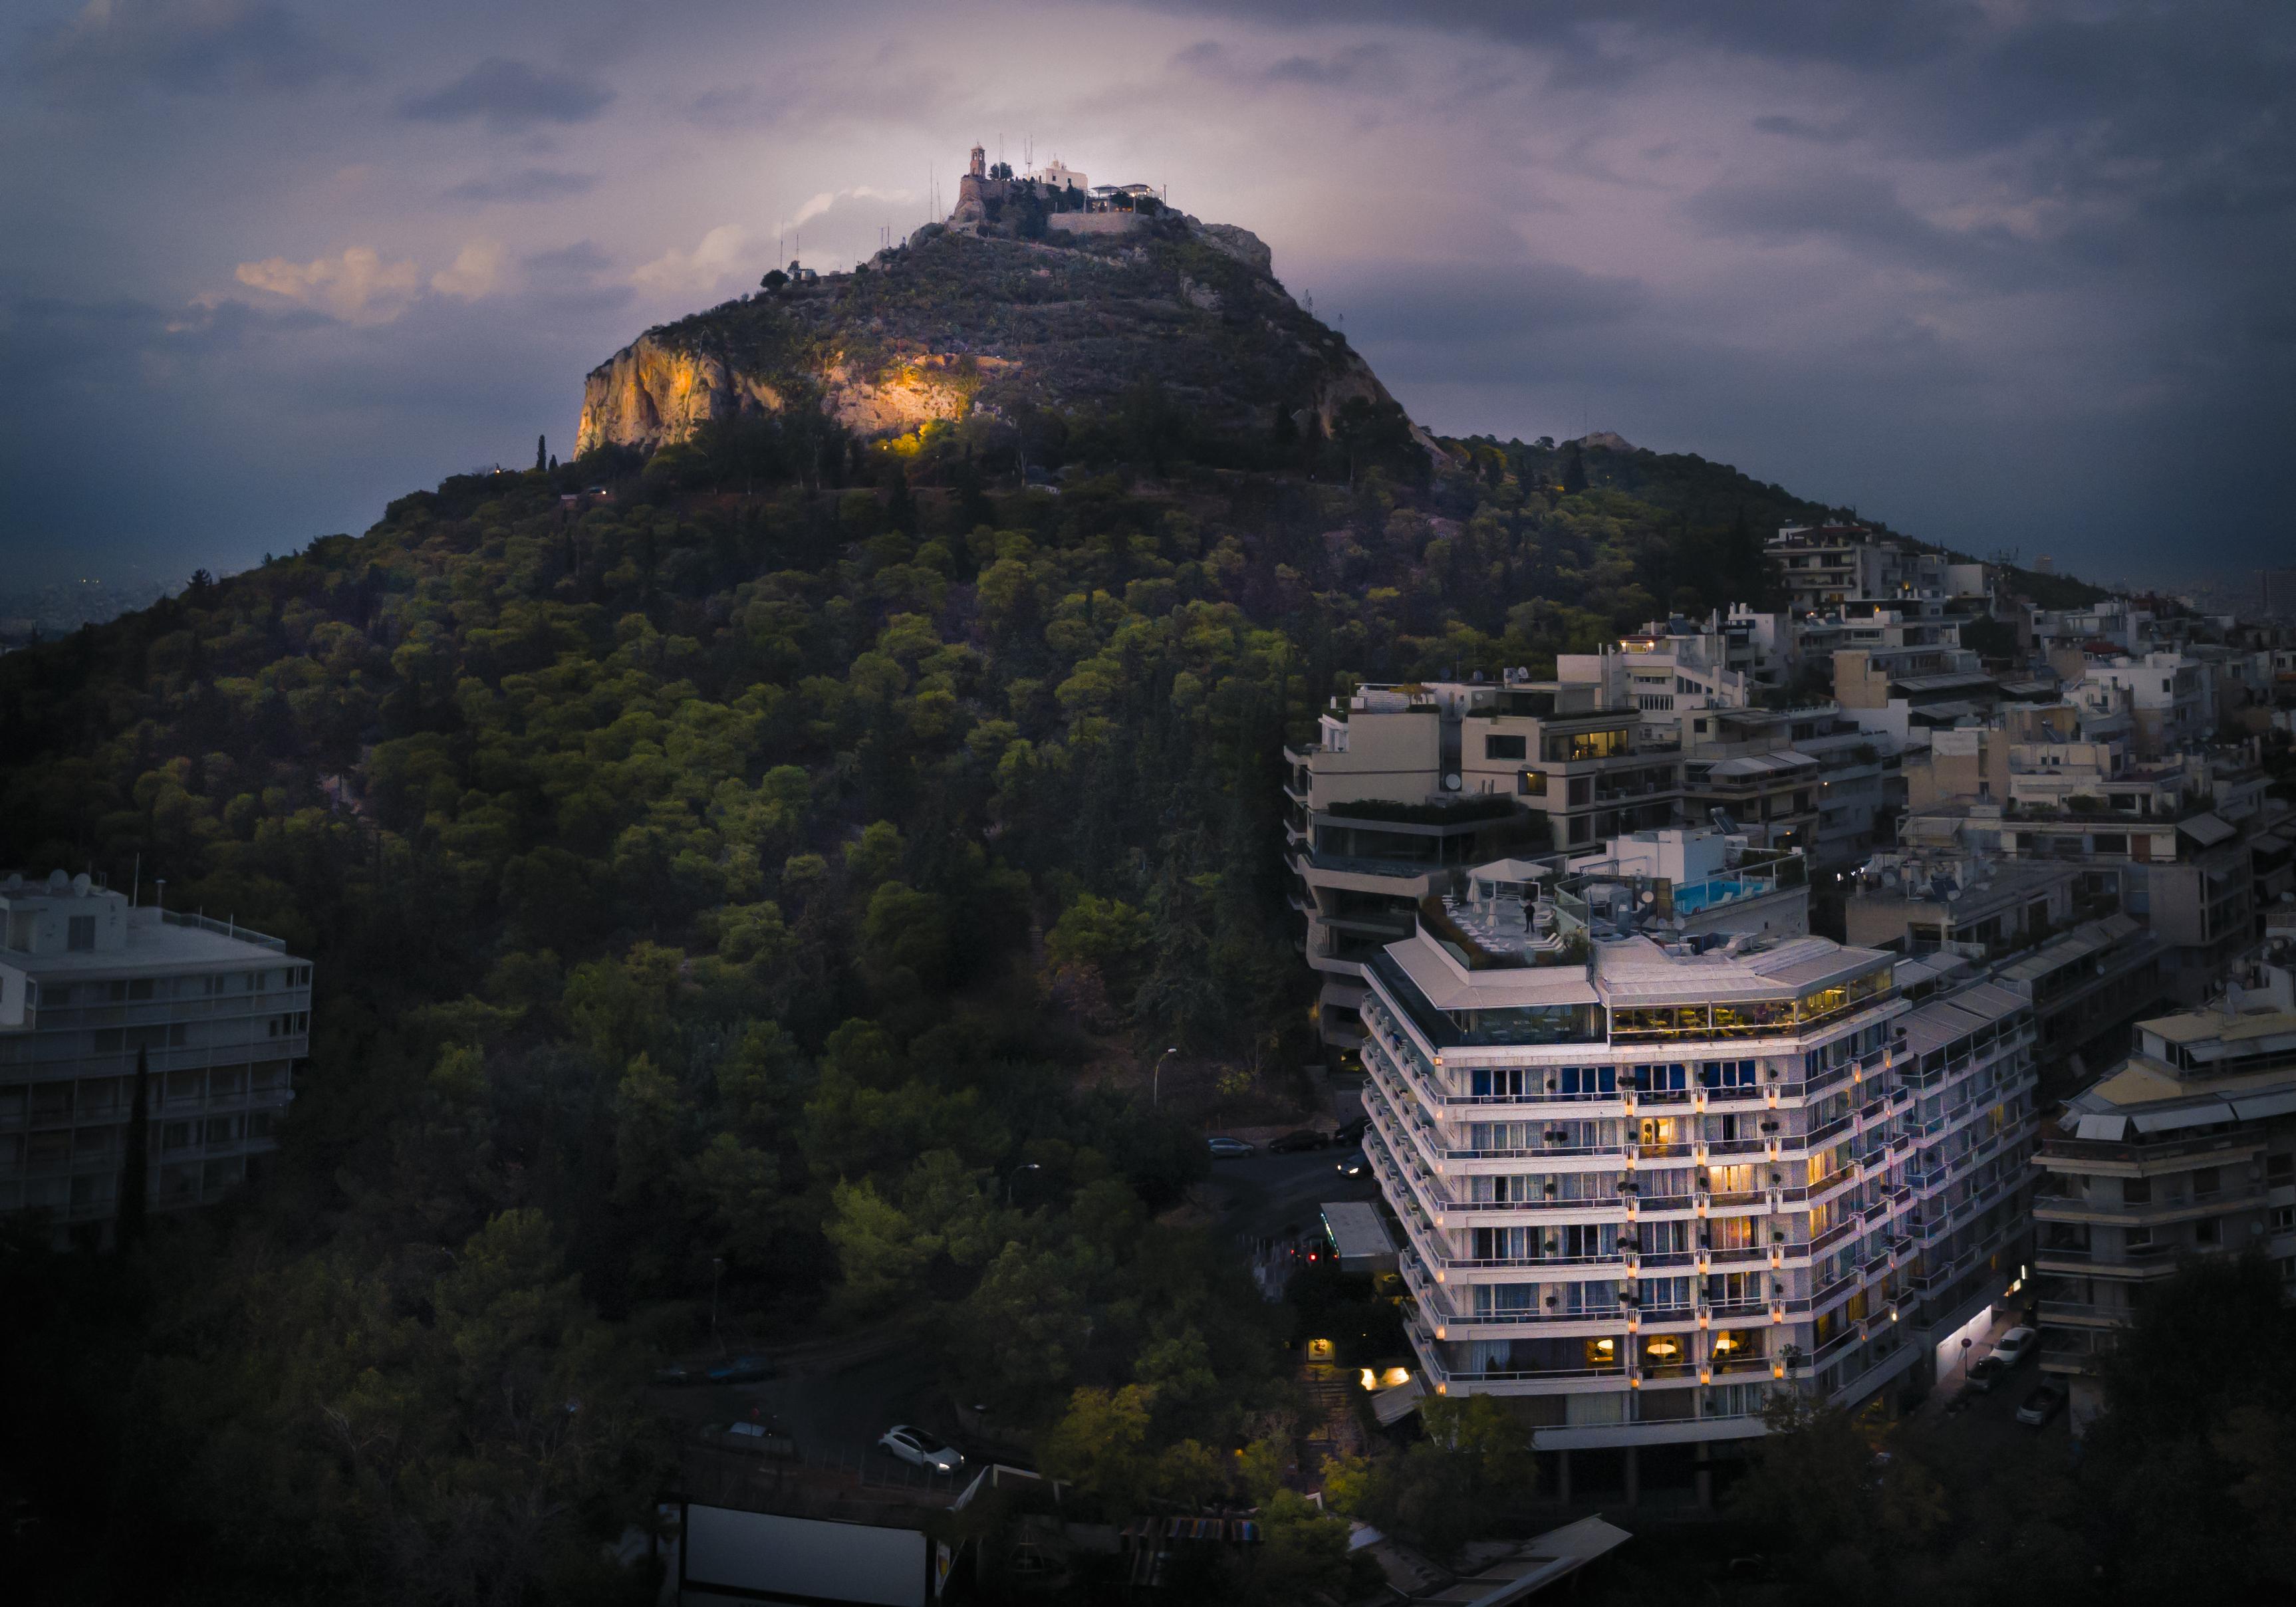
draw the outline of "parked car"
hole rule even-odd
[[[706,1376],[709,1383],[718,1385],[746,1383],[763,1382],[774,1376],[774,1369],[768,1358],[757,1356],[741,1356],[708,1369]]]
[[[671,1363],[657,1369],[652,1375],[652,1381],[657,1386],[670,1387],[682,1387],[701,1384],[704,1380],[704,1371],[699,1367],[691,1367],[680,1363]]]
[[[738,1422],[707,1426],[697,1437],[705,1444],[721,1450],[781,1460],[795,1460],[800,1454],[793,1439],[779,1424],[755,1422]]]
[[[908,1425],[897,1425],[879,1439],[878,1444],[898,1458],[911,1464],[946,1474],[955,1474],[964,1462],[961,1454],[925,1431]]]
[[[2032,1353],[2038,1341],[2037,1330],[2021,1325],[2011,1328],[1995,1345],[1991,1353],[1992,1357],[2000,1359],[2005,1366],[2014,1367]]]
[[[1344,1157],[1335,1164],[1335,1170],[1341,1177],[1353,1178],[1370,1175],[1370,1166],[1366,1156],[1359,1150]]]
[[[1342,1144],[1356,1144],[1360,1143],[1368,1128],[1368,1117],[1360,1116],[1337,1127],[1333,1136],[1333,1143]]]
[[[1284,1135],[1270,1142],[1267,1147],[1271,1153],[1284,1154],[1319,1150],[1328,1147],[1332,1141],[1329,1136],[1316,1130],[1304,1129]]]
[[[1967,1374],[1967,1387],[1974,1392],[1988,1393],[2009,1374],[2010,1365],[1996,1355],[1988,1355],[1970,1365]]]
[[[1224,1136],[1212,1136],[1207,1141],[1210,1154],[1216,1159],[1246,1157],[1257,1153],[1257,1146],[1248,1141]]]
[[[2051,1382],[2038,1386],[2028,1394],[2015,1413],[2016,1422],[2036,1427],[2045,1426],[2064,1405],[2066,1395],[2062,1386]]]

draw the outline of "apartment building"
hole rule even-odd
[[[2264,1250],[2292,1284],[2296,1284],[2296,994],[2289,970],[2296,939],[2282,939],[2270,961],[2252,966],[2208,1007],[2140,1021],[2136,1051],[2111,1076],[2070,1100],[2036,1157],[2043,1181],[2034,1199],[2043,1368],[2068,1379],[2076,1429],[2101,1409],[2097,1362],[2155,1283],[2171,1275],[2182,1258]]]
[[[1787,634],[1782,618],[1734,605],[1726,612],[1715,611],[1701,622],[1675,616],[1620,637],[1616,650],[1588,655],[1560,654],[1556,675],[1562,683],[1599,685],[1606,707],[1634,708],[1640,717],[1638,737],[1644,747],[1657,748],[1681,743],[1685,717],[1696,709],[1746,708],[1759,693],[1784,685],[1789,668],[1782,644]]]
[[[1942,554],[1922,552],[1905,543],[1878,537],[1867,527],[1852,524],[1783,527],[1767,545],[1767,555],[1780,576],[1796,612],[1820,612],[1859,601],[1946,594],[1948,565]]]
[[[2136,657],[2119,655],[2108,660],[2089,660],[2080,682],[2070,689],[2075,701],[2105,709],[2126,706],[2133,717],[2136,752],[2149,758],[2173,753],[2208,739],[2216,727],[2216,677],[2207,665],[2181,652],[2155,651]]]
[[[1844,936],[1852,943],[1912,955],[1947,948],[1975,959],[1994,958],[2038,944],[2049,932],[2070,926],[2076,911],[2098,897],[2074,867],[2046,863],[2001,862],[1953,851],[1901,849],[1874,856],[1851,880],[1844,906]]]
[[[1295,879],[1291,902],[1303,918],[1302,955],[1322,978],[1317,1020],[1325,1042],[1344,1048],[1357,1042],[1363,964],[1374,950],[1410,932],[1419,900],[1450,889],[1466,866],[1509,855],[1533,858],[1579,849],[1611,835],[1674,823],[1680,773],[1672,753],[1645,751],[1636,739],[1633,710],[1606,705],[1597,685],[1534,683],[1513,675],[1502,681],[1363,686],[1324,712],[1313,748],[1288,749],[1286,857]]]
[[[1408,1334],[1432,1390],[1510,1397],[1554,1458],[1554,1488],[1568,1500],[1573,1453],[1623,1451],[1630,1498],[1641,1455],[1758,1437],[1764,1404],[1782,1388],[1855,1404],[1907,1377],[1932,1377],[1945,1340],[2003,1295],[2023,1262],[2033,1067],[2030,1004],[1983,981],[1909,1005],[1892,984],[1893,955],[1764,930],[1796,889],[1727,885],[1781,859],[1766,856],[1685,881],[1714,867],[1686,843],[1614,845],[1605,857],[1556,874],[1514,864],[1480,867],[1366,967],[1366,1152],[1401,1228]],[[1705,931],[1685,931],[1685,910],[1714,921]]]
[[[153,1211],[187,1208],[217,1199],[242,1183],[274,1150],[296,1072],[308,1056],[311,967],[274,938],[200,915],[160,909],[58,871],[41,882],[11,874],[0,890],[0,1211],[41,1211],[60,1237],[105,1238],[116,1216],[140,1057],[147,1064],[147,1201]]]
[[[2125,1056],[2135,1021],[2156,1010],[2167,998],[2160,941],[2132,915],[2116,913],[2080,923],[1999,968],[1994,980],[2030,1002],[2035,1013],[2037,1057],[2044,1095],[2061,1095],[2087,1083],[2097,1070]]]

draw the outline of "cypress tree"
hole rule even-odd
[[[537,471],[545,471],[547,455],[546,451],[546,435],[538,435],[537,455],[534,466]]]
[[[1562,474],[1562,488],[1566,495],[1575,495],[1582,493],[1587,489],[1587,484],[1580,443],[1575,439],[1568,443]]]
[[[147,1215],[149,1127],[149,1082],[148,1049],[139,1047],[119,1193],[116,1236],[119,1246],[124,1250],[143,1235]]]

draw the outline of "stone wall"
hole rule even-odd
[[[1142,215],[1132,212],[1073,212],[1050,214],[1046,220],[1048,227],[1082,234],[1118,234],[1129,232],[1140,226],[1144,221]]]

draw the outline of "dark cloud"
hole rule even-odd
[[[1424,0],[1405,10],[1382,0],[1167,0],[1164,10],[1286,25],[1372,24],[1480,36],[1505,45],[1556,53],[1580,61],[1656,62],[1688,48],[1718,48],[1793,60],[1905,68],[1946,53],[1984,22],[1983,12],[1965,0],[1881,0],[1870,4],[1841,4],[1833,0],[1771,0],[1761,5],[1717,5],[1710,0],[1595,0],[1525,5],[1519,0]]]
[[[2065,278],[2073,268],[2062,253],[2019,238],[1999,224],[1982,223],[1958,229],[1941,226],[1904,203],[1894,181],[1851,170],[1828,169],[1736,184],[1718,184],[1686,197],[1679,210],[1706,235],[1777,247],[1819,240],[1839,248],[1869,269],[1912,268],[1950,275],[1967,290],[2009,291]]]
[[[1752,119],[1751,125],[1757,131],[1821,144],[1837,144],[1850,137],[1854,130],[1846,119],[1816,120],[1784,113],[1760,115]]]
[[[519,131],[540,123],[578,124],[598,117],[615,98],[611,88],[594,81],[537,69],[515,60],[500,56],[485,59],[455,81],[430,94],[405,97],[399,103],[400,115],[414,120],[439,122],[481,121],[497,131]]]
[[[629,283],[606,278],[613,260],[593,242],[586,239],[561,247],[530,252],[520,258],[520,266],[531,299],[546,307],[553,316],[599,316],[624,307],[635,299],[636,291]]]
[[[1336,52],[1322,57],[1297,54],[1286,57],[1267,67],[1260,75],[1263,81],[1272,84],[1296,84],[1316,87],[1331,87],[1364,82],[1383,65],[1392,66],[1391,55],[1375,45],[1365,45]]]
[[[107,0],[35,35],[22,63],[29,76],[54,92],[100,95],[130,87],[149,87],[169,93],[211,95],[300,89],[331,78],[364,76],[363,63],[311,32],[292,11],[269,0]]]
[[[521,266],[537,282],[563,282],[572,280],[589,281],[611,266],[611,258],[593,242],[586,239],[563,246],[534,251],[521,257]]]
[[[1186,209],[1253,227],[1414,412],[1448,431],[1564,435],[1604,425],[1657,447],[1696,452],[1976,550],[2019,542],[2079,570],[2267,556],[2296,503],[2296,326],[2284,266],[2296,256],[2296,7],[2220,0],[2146,6],[2083,0],[1779,0],[1759,6],[1688,0],[1142,0],[1054,12],[1056,25],[1005,53],[949,8],[886,0],[872,10],[521,0],[465,14],[437,0],[324,12],[307,0],[111,0],[67,24],[11,33],[0,77],[0,142],[44,159],[1,167],[0,286],[0,481],[12,487],[0,558],[49,562],[54,529],[105,552],[169,537],[211,567],[365,521],[387,496],[481,459],[570,436],[581,374],[676,299],[634,300],[631,268],[726,227],[762,241],[812,194],[919,182],[997,129],[1091,168],[1167,175]],[[358,321],[241,288],[233,265],[340,260],[350,247],[420,266],[414,291]],[[291,88],[356,71],[334,38],[391,65],[393,94],[254,100],[221,92]],[[489,242],[507,270],[474,302],[418,287]],[[806,228],[808,254],[858,250],[876,210],[848,205]],[[562,210],[535,203],[579,197],[592,239],[561,244]],[[516,153],[463,149],[491,127]],[[496,206],[477,243],[463,208]],[[86,0],[28,0],[50,17]]]
[[[1423,264],[1375,260],[1350,264],[1345,275],[1327,290],[1320,312],[1346,315],[1351,337],[1392,348],[1413,347],[1412,365],[1518,361],[1541,341],[1562,331],[1614,326],[1648,307],[1652,299],[1648,287],[1635,279],[1595,275],[1551,261]]]
[[[1204,39],[1180,49],[1169,58],[1169,65],[1177,71],[1230,83],[1244,83],[1265,87],[1292,86],[1324,89],[1340,88],[1374,82],[1383,68],[1391,71],[1395,64],[1392,53],[1370,44],[1350,45],[1321,54],[1293,53],[1266,61],[1251,58],[1217,41]]]
[[[598,181],[595,174],[530,167],[515,171],[470,179],[446,191],[448,199],[477,202],[520,202],[550,201],[586,193],[595,187]]]

